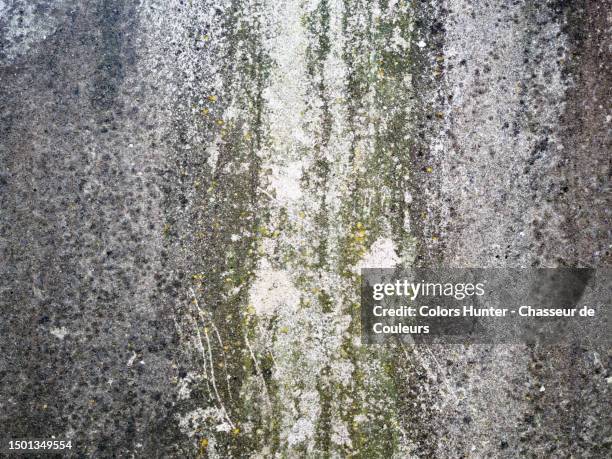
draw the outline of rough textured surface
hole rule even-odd
[[[29,1],[0,2],[0,384],[0,433],[2,438],[69,437],[77,444],[73,454],[89,457],[609,457],[611,444],[609,349],[587,349],[571,344],[548,349],[521,346],[363,347],[359,341],[358,266],[446,263],[457,266],[597,266],[610,264],[609,201],[611,5],[608,0],[550,1],[259,0]]]

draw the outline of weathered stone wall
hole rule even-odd
[[[610,450],[609,349],[586,349],[573,344],[543,349],[523,346],[363,347],[359,341],[358,266],[389,266],[399,263],[465,266],[596,266],[609,264],[610,1],[476,1],[267,0],[25,1],[0,2],[0,305],[0,438],[69,437],[77,444],[73,454],[85,457],[605,457]]]

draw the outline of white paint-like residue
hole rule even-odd
[[[257,313],[267,315],[281,312],[281,310],[294,310],[299,299],[299,292],[293,285],[288,273],[284,271],[277,271],[269,269],[258,272],[257,278],[250,289],[250,301]]]
[[[132,366],[134,362],[137,357],[137,355],[134,351],[132,355],[129,359],[127,363],[127,366],[130,367]]]
[[[218,159],[219,153],[218,144],[220,140],[218,137],[215,141],[211,142],[208,147],[206,151],[207,155],[207,163],[211,170],[213,174],[216,170]]]
[[[400,258],[398,257],[395,245],[391,239],[381,237],[374,242],[364,257],[359,265],[359,268],[394,268],[400,262]]]
[[[186,376],[179,381],[178,390],[178,399],[181,400],[189,399],[191,396],[191,388],[195,381],[201,381],[201,376],[194,372],[189,372]]]
[[[50,334],[56,337],[61,340],[62,340],[68,335],[68,331],[65,327],[61,327],[57,328],[58,327],[54,328],[51,328],[49,332],[50,332]]]
[[[283,206],[288,207],[292,202],[296,202],[302,195],[302,191],[300,185],[300,180],[302,175],[303,165],[302,161],[294,161],[284,166],[274,165],[271,167],[272,171],[270,181],[275,193],[275,197],[278,203]]]
[[[198,434],[203,426],[213,423],[216,432],[226,432],[232,429],[227,422],[223,413],[220,409],[211,407],[206,409],[198,408],[189,412],[182,416],[178,416],[178,421],[179,427],[182,433],[192,438]]]

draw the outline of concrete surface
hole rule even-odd
[[[198,0],[89,1],[9,0],[0,3],[0,274],[0,438],[71,438],[75,457],[609,457],[611,444],[609,349],[587,349],[571,343],[547,349],[523,346],[365,347],[359,343],[358,266],[444,263],[456,266],[599,266],[611,264],[609,210],[611,11],[609,0],[548,1]]]

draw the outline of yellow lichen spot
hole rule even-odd
[[[232,430],[232,434],[235,436],[239,434],[240,433],[240,429],[237,427],[236,427]]]
[[[204,108],[201,110],[201,114],[204,116],[208,116],[210,112],[211,111],[207,108]]]
[[[384,76],[384,71],[383,69],[379,69],[378,73],[378,77],[381,78],[385,77]]]
[[[299,211],[298,213],[298,217],[301,219],[305,218],[305,213],[303,211]]]
[[[249,304],[246,309],[247,314],[251,315],[255,315],[256,311],[253,305],[251,304]]]
[[[428,167],[427,166],[425,170],[427,173],[431,173],[433,172],[433,168],[429,166]]]
[[[252,139],[252,135],[250,131],[248,131],[244,133],[244,137],[247,141]]]
[[[217,125],[222,126],[224,123],[225,122],[221,119],[217,119],[216,122]]]
[[[213,103],[215,103],[217,101],[217,97],[214,95],[209,95],[208,98],[209,101]]]
[[[287,334],[289,332],[289,328],[285,326],[281,327],[279,331],[283,334]]]
[[[366,230],[364,226],[361,222],[357,222],[356,224],[356,228],[354,232],[351,236],[351,237],[356,244],[359,245],[363,244],[366,238]]]
[[[200,446],[202,449],[206,449],[207,448],[209,443],[208,439],[205,438],[200,441]]]
[[[440,112],[436,112],[435,115],[438,119],[440,119],[444,118],[444,113],[439,111]]]
[[[432,241],[438,241],[438,237],[434,235],[433,237],[432,235]]]

